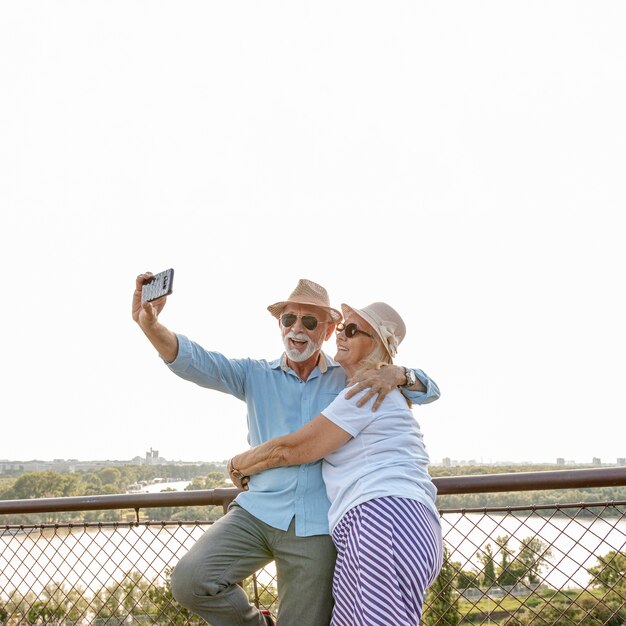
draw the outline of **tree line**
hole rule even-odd
[[[223,464],[205,463],[196,465],[126,465],[72,473],[51,471],[29,472],[16,476],[0,478],[0,500],[102,495],[126,493],[128,485],[143,481],[150,481],[158,477],[168,481],[179,480],[192,481],[186,489],[207,489],[229,486]],[[438,496],[437,504],[440,509],[463,509],[534,505],[556,505],[585,502],[626,502],[626,487],[605,487],[601,488],[548,490],[543,491],[484,493]],[[91,511],[82,515],[58,513],[34,516],[0,516],[0,522],[10,523],[51,522],[75,520],[86,521],[112,521],[123,519],[124,513],[117,511]],[[430,471],[433,477],[554,470],[554,466],[516,466],[475,466],[449,467],[431,466]],[[149,509],[143,512],[149,519],[191,519],[183,515],[183,508],[172,509]],[[608,513],[625,514],[626,507],[616,505]],[[193,512],[213,511],[211,519],[214,519],[215,506],[208,509],[203,507]],[[588,514],[594,514],[593,510],[589,508]]]
[[[164,465],[156,466],[134,465],[108,467],[92,471],[70,473],[50,471],[28,472],[11,479],[4,479],[0,496],[0,500],[15,500],[39,498],[79,497],[86,496],[120,494],[126,493],[130,484],[162,478],[167,481],[191,480],[185,490],[209,489],[232,486],[228,481],[224,466],[210,463],[195,465]],[[92,522],[124,520],[129,512],[118,510],[43,513],[39,514],[6,515],[0,516],[0,524],[33,524],[75,521]],[[160,507],[141,509],[144,519],[182,521],[192,519],[213,520],[222,515],[222,508],[213,506],[189,507]]]

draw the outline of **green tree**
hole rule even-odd
[[[588,569],[589,574],[593,577],[592,586],[596,588],[600,588],[609,591],[616,589],[622,589],[626,590],[626,553],[614,551],[610,551],[606,555],[596,557],[599,564]]]
[[[95,596],[92,603],[96,619],[120,618],[124,619],[130,615],[146,616],[154,612],[151,604],[149,592],[151,585],[139,572],[135,571],[126,574],[122,582],[115,582],[101,589]]]
[[[218,488],[227,486],[226,476],[223,472],[213,471],[204,476],[198,476],[194,478],[185,490],[197,490]]]
[[[209,489],[225,487],[227,483],[225,474],[221,472],[215,472],[215,471],[207,474],[205,481],[206,488]]]
[[[601,624],[604,626],[623,626],[626,622],[626,605],[622,594],[609,593],[603,598],[602,602],[598,602],[597,598],[589,596],[581,598],[579,604],[585,616],[580,622],[580,626],[597,626]]]
[[[174,599],[171,592],[170,575],[171,577],[171,567],[165,570],[166,580],[164,585],[155,584],[151,585],[148,594],[150,601],[154,608],[154,623],[159,624],[166,624],[172,626],[200,626],[205,624],[204,620],[197,616],[178,604]]]
[[[206,506],[197,506],[180,508],[174,510],[170,517],[161,517],[161,519],[170,519],[173,521],[186,521],[193,520],[214,521],[222,517],[224,513],[222,506],[204,505]]]
[[[9,597],[6,604],[9,616],[8,617],[7,623],[13,624],[14,623],[19,624],[26,623],[28,608],[38,600],[36,596],[31,590],[25,594],[16,589]]]
[[[541,579],[540,575],[542,571],[548,564],[547,560],[552,554],[551,548],[538,537],[528,537],[521,540],[519,550],[516,559],[521,571],[520,579],[525,579],[532,585],[538,584]]]
[[[74,474],[61,474],[56,472],[48,471],[46,472],[33,472],[25,474],[19,477],[8,491],[3,494],[4,499],[13,499],[50,498],[73,496],[77,494],[80,479]]]
[[[457,589],[461,589],[476,588],[480,587],[480,575],[477,571],[473,570],[460,570],[457,576],[456,583]]]
[[[81,482],[81,487],[82,495],[99,495],[102,491],[102,482],[100,477],[96,474],[91,472],[88,472],[80,476]]]
[[[0,624],[6,624],[8,619],[8,611],[2,606],[0,606]]]
[[[568,605],[558,602],[544,602],[536,607],[524,609],[516,611],[514,615],[510,617],[503,622],[503,626],[570,626],[579,625],[582,614],[580,610],[573,605]]]
[[[623,600],[614,603],[598,602],[597,598],[588,597],[580,599],[577,603],[571,604],[552,600],[543,602],[534,607],[527,607],[520,610],[503,622],[503,626],[622,626],[626,621],[626,612],[623,608]]]
[[[87,614],[90,602],[85,593],[84,589],[79,586],[73,588],[66,592],[66,603],[65,607],[66,611],[65,617],[66,621],[75,623],[80,621]]]
[[[84,592],[80,587],[74,588],[69,588],[63,583],[53,582],[47,584],[44,588],[38,595],[38,599],[52,615],[59,615],[68,621],[77,621],[84,616],[88,606],[88,601],[85,597]]]
[[[119,468],[113,467],[105,468],[98,471],[97,475],[100,480],[102,485],[106,485],[118,487],[120,483],[123,476],[122,472]]]
[[[423,622],[428,626],[457,626],[460,622],[461,617],[458,608],[458,596],[454,587],[454,582],[457,575],[457,571],[454,567],[450,559],[450,553],[448,548],[444,546],[443,562],[441,570],[437,578],[428,590],[426,606],[423,617]]]
[[[65,616],[66,612],[63,605],[52,601],[48,598],[44,598],[31,604],[27,613],[28,621],[30,625],[39,625],[54,626],[60,623]]]
[[[490,542],[483,547],[481,551],[477,553],[477,557],[483,568],[483,586],[488,588],[494,585],[496,581],[495,564],[493,549]]]
[[[512,562],[513,554],[509,547],[510,536],[506,535],[496,537],[495,541],[499,548],[500,560],[497,570],[496,580],[498,585],[503,586],[512,586],[517,583],[521,572],[515,568]]]
[[[62,618],[66,619],[69,613],[77,613],[76,609],[81,606],[84,608],[85,604],[82,600],[82,593],[70,591],[63,583],[58,583],[53,581],[47,584],[37,595],[37,602],[31,603],[28,615],[31,623],[40,623],[31,619],[33,616],[47,624],[60,620]]]
[[[5,499],[3,495],[14,483],[15,482],[15,478],[0,477],[0,499]]]

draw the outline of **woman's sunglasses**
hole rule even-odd
[[[357,324],[351,323],[344,325],[343,323],[339,323],[336,327],[336,332],[339,333],[343,331],[347,338],[352,338],[358,333],[363,334],[373,339],[374,339],[373,335],[365,331],[358,328]]]
[[[313,330],[317,327],[319,322],[317,318],[311,315],[305,315],[300,318],[305,328],[309,330]],[[283,327],[287,328],[292,326],[296,321],[298,317],[297,315],[290,313],[281,315],[281,323]]]

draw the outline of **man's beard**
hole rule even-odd
[[[294,362],[303,362],[310,358],[313,354],[315,352],[320,349],[324,340],[323,335],[317,343],[312,340],[309,336],[304,333],[297,333],[290,331],[283,339],[286,354],[289,359]],[[308,342],[306,348],[301,352],[292,349],[289,344],[289,339],[299,340]]]

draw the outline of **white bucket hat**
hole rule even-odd
[[[353,313],[360,317],[370,325],[380,338],[387,351],[392,358],[396,356],[398,346],[404,338],[406,333],[406,327],[404,322],[395,309],[383,302],[376,302],[360,309],[355,308],[345,304],[341,305],[344,317],[345,318],[349,313]]]
[[[278,319],[288,303],[308,305],[323,309],[329,313],[333,323],[341,321],[342,317],[339,311],[330,307],[329,297],[326,289],[314,282],[307,279],[300,279],[296,287],[287,300],[275,303],[267,307],[268,311]]]

